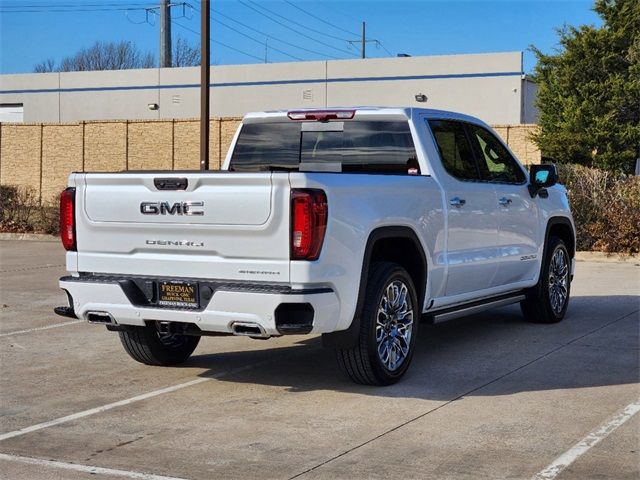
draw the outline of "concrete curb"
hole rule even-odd
[[[0,241],[5,240],[15,240],[39,241],[54,242],[59,241],[59,236],[55,235],[44,234],[24,233],[16,233],[0,232]]]
[[[601,252],[581,251],[576,252],[576,261],[581,262],[611,263],[640,263],[640,256],[636,255],[622,254],[613,254]]]

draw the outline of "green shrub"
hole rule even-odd
[[[573,216],[576,224],[577,246],[578,250],[592,250],[613,253],[640,253],[640,177],[619,175],[603,170],[568,164],[558,165],[560,181],[567,188]]]

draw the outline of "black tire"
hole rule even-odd
[[[196,336],[180,335],[176,334],[169,336],[162,336],[154,324],[143,327],[134,327],[129,330],[119,332],[121,342],[126,352],[135,360],[144,364],[158,366],[169,366],[182,363],[188,359],[198,345],[200,337]]]
[[[553,236],[549,238],[538,284],[527,292],[527,298],[520,303],[522,313],[527,321],[538,323],[557,323],[564,318],[569,303],[571,280],[570,270],[571,266],[571,258],[565,243],[562,239]],[[556,280],[560,277],[554,266],[554,258],[557,254],[564,258],[566,270],[564,277],[564,282]],[[561,305],[557,302],[557,298],[550,291],[553,284],[560,286],[564,283],[566,295]]]
[[[414,352],[420,313],[417,296],[413,282],[407,271],[395,263],[379,262],[371,266],[367,283],[363,307],[360,316],[360,328],[358,340],[352,348],[344,349],[336,349],[336,355],[340,366],[354,382],[367,385],[389,385],[395,383],[404,375],[410,364]],[[403,290],[402,285],[406,286],[407,292],[403,295],[411,303],[405,304],[401,296],[397,306],[387,303],[390,309],[399,308],[390,316],[379,317],[388,321],[388,327],[377,328],[379,306],[383,305],[383,298],[388,295],[387,288],[394,286]],[[378,353],[377,333],[380,333],[381,345],[387,340],[386,346],[394,346],[388,350],[387,359],[393,363],[392,359],[397,359],[397,355],[392,355],[392,350],[396,352],[404,345],[409,348],[402,360],[391,369],[385,364]],[[405,307],[412,309],[411,320],[411,329],[407,328],[408,321],[398,321],[397,312]],[[408,332],[408,342],[401,331]]]

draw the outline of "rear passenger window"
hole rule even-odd
[[[435,139],[443,166],[449,174],[460,180],[479,180],[479,173],[477,168],[472,150],[467,137],[464,124],[458,122],[443,120],[429,120],[428,123]]]
[[[482,180],[498,183],[510,183],[519,184],[525,182],[525,176],[522,170],[509,152],[493,134],[484,128],[476,125],[469,125],[469,130],[479,162],[480,173]]]

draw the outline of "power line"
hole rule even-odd
[[[300,50],[323,57],[334,59],[340,59],[332,55],[303,47],[274,36],[273,35],[259,30],[249,25],[231,17],[216,9],[212,8],[211,10],[220,16],[254,32],[293,48]],[[200,11],[195,7],[191,7],[197,12]]]
[[[349,21],[358,22],[362,21],[362,18],[357,18],[350,14],[346,13],[346,11],[342,10],[342,7],[338,8],[339,2],[331,2],[330,7],[327,2],[318,2],[314,2],[314,4],[332,14],[333,16],[336,12]]]
[[[250,3],[268,12],[289,22],[297,24],[304,27],[306,29],[325,36],[352,44],[352,40],[335,36],[319,30],[314,29],[306,25],[302,25],[274,11],[256,3],[254,0],[246,0]],[[359,35],[327,21],[320,17],[315,15],[296,5],[288,0],[284,0],[285,3],[301,11],[311,17],[334,28],[338,29],[351,35],[357,36]],[[380,40],[366,40],[367,42],[371,41],[384,50],[391,56],[393,55],[383,44]],[[347,52],[353,55],[353,52]]]
[[[21,3],[20,4],[12,5],[3,4],[2,8],[19,9],[28,8],[26,9],[37,8],[75,8],[82,7],[80,8],[89,7],[143,7],[156,5],[154,3],[146,2],[116,3],[90,3],[79,2],[71,4],[53,4],[25,5]]]
[[[14,4],[8,4],[6,0],[2,2],[6,8],[35,8],[57,6],[70,7],[79,6],[138,6],[153,5],[156,3],[152,1],[139,1],[121,2],[109,3],[102,1],[97,2],[77,1],[67,4],[52,3],[51,1],[42,3],[28,4],[26,6],[24,1],[19,1]]]
[[[278,24],[304,37],[328,47],[341,52],[346,53],[350,55],[354,55],[354,52],[349,51],[336,47],[304,33],[298,30],[293,28],[263,12],[246,3],[242,0],[239,0],[239,3]]]
[[[0,12],[5,13],[20,13],[43,12],[98,12],[124,10],[142,10],[154,6],[155,4],[148,2],[106,3],[93,3],[80,2],[71,4],[33,4],[27,5],[23,4],[13,5],[0,4]]]
[[[393,55],[384,45],[381,41],[377,41],[377,45],[379,45],[386,52],[391,56],[393,56]]]
[[[246,0],[251,4],[280,18],[290,23],[292,23],[312,32],[340,41],[345,42],[349,40],[347,39],[329,34],[323,31],[312,28],[307,25],[303,25],[298,22],[291,20],[291,19],[261,5],[252,0]]]
[[[213,21],[241,35],[252,40],[253,41],[261,45],[265,45],[265,43],[235,28],[230,26],[219,20],[212,18]],[[290,54],[282,50],[276,48],[272,46],[271,49],[293,59],[302,61],[303,59],[299,57]]]
[[[342,31],[351,35],[358,36],[359,34],[352,32],[330,22],[310,12],[288,0],[283,0],[284,2],[311,17],[321,22],[334,28]],[[381,47],[388,55],[393,56],[393,55],[384,45],[381,40],[374,40],[377,46]]]
[[[11,13],[73,13],[94,12],[117,11],[142,11],[147,9],[139,7],[131,7],[129,8],[98,8],[76,9],[57,9],[53,10],[49,9],[35,10],[0,10],[0,13],[6,14]]]
[[[219,45],[247,56],[258,60],[262,62],[263,58],[257,56],[241,50],[222,42],[215,40],[211,39],[211,42]],[[194,34],[199,36],[200,33],[173,20],[172,19],[172,23]]]
[[[357,36],[358,34],[345,29],[339,26],[327,21],[320,17],[315,15],[299,6],[287,0],[284,0],[284,2],[304,13],[309,16],[327,25],[351,35]]]
[[[212,11],[221,16],[235,23],[273,40],[277,41],[284,44],[297,49],[301,50],[317,55],[334,59],[338,59],[339,58],[331,55],[306,48],[281,39],[270,34],[261,31],[256,29],[225,14],[213,8]]]

